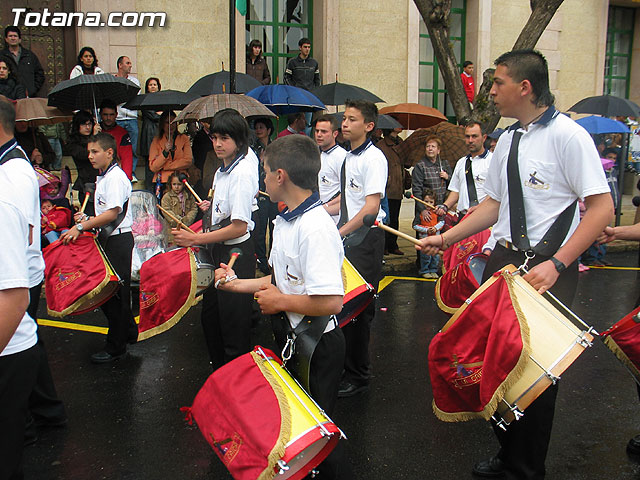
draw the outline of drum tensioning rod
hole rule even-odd
[[[282,382],[286,385],[289,390],[318,425],[323,432],[325,436],[332,436],[331,432],[328,431],[321,420],[317,418],[313,412],[308,408],[298,394],[298,393],[294,391],[286,380],[278,370],[278,368],[273,366],[273,361],[269,359],[261,348],[256,349],[262,356],[272,367]],[[310,395],[309,398],[318,409],[330,422],[335,424]],[[291,376],[294,382],[304,391],[304,389],[295,378],[296,377]],[[338,428],[342,438],[347,438],[344,434],[341,429]]]

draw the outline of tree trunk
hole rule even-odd
[[[417,7],[427,27],[436,58],[458,121],[462,122],[465,118],[471,116],[484,124],[490,132],[494,129],[500,118],[490,98],[489,93],[493,80],[494,69],[489,69],[483,73],[483,82],[474,101],[474,109],[472,114],[460,77],[458,66],[449,38],[449,17],[451,9],[451,0],[414,0]],[[529,0],[532,12],[514,45],[513,50],[534,48],[537,42],[559,7],[564,0]]]
[[[428,31],[440,72],[444,80],[447,92],[457,118],[461,120],[471,116],[471,109],[462,84],[458,65],[449,37],[449,18],[451,7],[451,0],[414,0],[427,27]]]

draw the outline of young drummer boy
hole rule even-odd
[[[130,304],[130,282],[132,253],[134,242],[131,230],[132,222],[132,215],[128,205],[132,189],[128,177],[118,165],[117,160],[115,139],[107,133],[101,132],[90,138],[87,146],[89,160],[94,168],[99,170],[94,198],[95,217],[88,217],[80,212],[75,215],[76,225],[59,237],[65,245],[71,241],[75,241],[82,232],[101,227],[108,235],[101,243],[108,258],[122,282],[119,291],[101,307],[108,320],[108,333],[104,349],[92,355],[90,360],[94,363],[109,363],[125,355],[128,343],[135,343],[138,333],[137,326],[134,320]]]
[[[219,289],[237,293],[254,294],[263,314],[277,314],[284,311],[291,328],[295,329],[305,316],[329,316],[340,312],[342,307],[343,287],[341,272],[343,257],[342,243],[334,222],[323,208],[317,190],[317,180],[320,167],[320,155],[316,144],[307,136],[291,135],[277,140],[267,147],[265,154],[266,187],[272,201],[284,202],[287,207],[275,220],[273,243],[269,262],[274,274],[257,279],[235,279],[219,285]],[[310,396],[330,415],[337,400],[337,392],[344,361],[345,342],[341,329],[337,327],[335,320],[331,319],[326,326],[312,357],[309,375]],[[235,272],[222,263],[223,268],[216,270],[216,281],[235,277]]]
[[[375,128],[378,114],[377,107],[371,101],[347,101],[342,127],[343,136],[350,141],[351,149],[347,154],[344,163],[341,185],[341,197],[327,204],[327,211],[333,215],[340,212],[339,232],[344,238],[345,255],[364,279],[377,290],[381,274],[385,238],[382,229],[364,226],[362,221],[366,215],[373,214],[380,223],[386,215],[379,205],[386,188],[388,170],[386,157],[371,141],[370,136]],[[370,329],[375,313],[375,302],[371,302],[367,308],[353,321],[343,328],[347,348],[344,375],[339,392],[339,397],[349,397],[367,390],[371,376],[369,352]]]
[[[187,246],[212,244],[212,253],[214,265],[229,261],[231,250],[240,249],[242,254],[235,263],[237,275],[241,278],[254,278],[256,263],[253,244],[250,234],[254,227],[251,214],[257,204],[255,197],[258,193],[258,160],[249,147],[249,127],[246,121],[235,109],[224,109],[215,114],[211,126],[210,135],[217,157],[223,161],[223,166],[216,171],[213,182],[214,195],[211,202],[205,200],[198,206],[210,215],[212,228],[207,232],[193,234],[185,230],[171,229],[177,245]],[[251,322],[253,307],[253,298],[250,294],[233,296],[226,292],[209,288],[204,292],[201,321],[211,363],[214,370],[237,357],[250,351],[253,345],[251,341]]]

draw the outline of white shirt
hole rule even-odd
[[[317,194],[313,195],[292,212],[286,211],[275,218],[274,237],[269,262],[273,269],[277,287],[283,294],[310,295],[344,295],[344,290],[341,271],[344,255],[341,238],[330,216],[324,208],[320,207],[321,203]],[[292,312],[285,312],[293,329],[300,323],[304,315]],[[335,328],[334,322],[328,322],[325,333]]]
[[[523,134],[520,140],[518,164],[522,186],[527,225],[527,232],[532,247],[536,246],[560,214],[576,199],[610,191],[597,151],[589,134],[572,120],[551,107],[540,120],[529,127],[528,131],[518,128]],[[507,160],[516,124],[501,135],[496,146],[485,184],[485,190],[489,196],[500,203],[498,219],[491,232],[496,241],[511,241],[507,170]],[[576,208],[572,224],[563,244],[574,233],[579,221],[579,209]]]
[[[0,198],[12,204],[19,209],[32,227],[32,242],[27,249],[29,272],[29,288],[34,287],[43,281],[45,266],[41,250],[41,216],[37,175],[28,160],[16,158],[6,161],[0,168],[0,183],[7,186],[0,189]],[[27,159],[28,157],[22,148],[18,146],[16,141],[16,147]],[[0,157],[0,161],[9,151],[13,150],[13,147],[5,151]]]
[[[138,113],[136,110],[131,110],[123,107],[124,103],[117,107],[117,114],[116,121],[130,120],[132,119],[137,121]],[[140,87],[140,83],[138,79],[133,76],[129,75],[125,78]]]
[[[0,290],[19,288],[30,288],[30,283],[27,251],[30,225],[28,220],[14,204],[0,200],[0,217],[3,223],[0,233],[0,266]],[[37,342],[36,325],[35,321],[25,312],[23,317],[16,330],[6,347],[0,352],[0,356],[4,356],[18,353],[34,346]],[[5,186],[5,182],[1,180],[0,185]]]
[[[117,207],[120,214],[126,201],[130,198],[132,190],[131,183],[125,173],[117,164],[113,163],[103,175],[98,175],[96,179],[96,189],[94,197],[94,209],[97,216],[109,210]],[[122,221],[111,234],[111,236],[131,231],[132,223],[132,209],[130,204]]]
[[[466,175],[466,165],[467,155],[458,160],[454,169],[448,189],[453,192],[457,192],[459,195],[457,206],[457,211],[465,211],[470,208],[470,204],[467,186]],[[485,149],[483,154],[471,158],[471,165],[478,201],[481,202],[486,196],[484,186],[492,155],[490,151]]]
[[[388,173],[388,166],[386,158],[380,149],[374,146],[370,139],[367,139],[364,144],[354,150],[347,152],[345,160],[345,195],[347,211],[349,221],[365,206],[365,200],[368,195],[379,194],[381,199],[384,197]],[[379,208],[376,220],[382,222],[386,215],[382,208]]]
[[[324,204],[330,200],[340,192],[340,177],[342,165],[345,159],[346,151],[340,145],[336,144],[326,151],[321,151],[321,167],[318,176],[318,183],[320,199]],[[339,213],[331,217],[337,225],[339,218]]]
[[[84,74],[83,72],[83,68],[79,65],[75,65],[72,70],[69,78],[71,79],[75,78]],[[99,67],[95,67],[94,72],[95,75],[102,74],[106,73]]]
[[[214,194],[211,205],[211,225],[216,225],[228,218],[232,221],[239,220],[247,223],[247,232],[253,231],[254,223],[251,219],[251,214],[257,207],[256,196],[258,192],[258,167],[257,158],[250,148],[247,155],[242,155],[227,167],[222,166],[215,172],[213,183]]]

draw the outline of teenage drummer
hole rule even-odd
[[[500,114],[519,120],[499,138],[485,181],[486,197],[466,219],[442,235],[422,239],[422,251],[431,254],[494,224],[492,235],[497,243],[485,268],[483,281],[507,264],[527,265],[528,271],[523,278],[541,294],[550,289],[565,305],[570,306],[575,294],[577,279],[577,257],[590,246],[612,218],[613,206],[609,188],[596,150],[587,132],[554,108],[554,96],[550,92],[547,62],[543,55],[533,50],[519,50],[505,53],[497,59],[493,85],[490,93]],[[543,392],[526,410],[523,417],[502,430],[497,425],[493,425],[501,447],[497,455],[474,466],[473,474],[483,477],[505,476],[513,480],[540,479],[545,477],[545,461],[549,444],[558,387],[554,385]],[[583,198],[587,208],[584,218],[579,222],[578,198]]]
[[[272,201],[285,203],[287,207],[275,220],[273,244],[269,261],[273,274],[263,278],[247,280],[234,279],[237,273],[223,265],[215,274],[216,282],[233,279],[220,285],[218,290],[255,295],[263,314],[274,315],[284,312],[285,327],[318,342],[312,353],[308,375],[308,387],[310,395],[329,416],[337,401],[338,389],[345,356],[345,339],[333,315],[341,311],[344,291],[341,272],[344,255],[340,236],[331,217],[322,206],[317,185],[320,166],[320,154],[316,144],[309,137],[292,135],[277,140],[267,147],[264,153],[265,185]],[[337,478],[337,457],[333,455],[319,467],[321,478]],[[299,326],[309,321],[320,324],[317,337],[310,333],[314,325],[306,333]],[[273,319],[275,337],[283,348],[285,340],[277,324],[281,317]],[[294,376],[305,386],[304,372],[293,371]],[[294,349],[296,355],[303,355],[301,346]]]
[[[131,309],[130,294],[130,282],[132,253],[134,242],[131,230],[132,224],[132,214],[128,207],[132,189],[130,181],[122,169],[118,166],[115,139],[107,133],[101,132],[89,139],[88,144],[89,160],[94,168],[99,170],[94,198],[95,217],[89,217],[81,213],[76,213],[75,217],[76,225],[60,237],[63,243],[67,244],[71,241],[75,241],[82,232],[100,228],[99,240],[108,258],[121,281],[121,285],[117,293],[101,306],[109,325],[105,347],[91,356],[92,363],[109,363],[126,355],[127,343],[136,343],[138,332]]]
[[[256,265],[253,243],[249,235],[253,229],[252,212],[257,203],[255,198],[258,192],[258,160],[249,148],[249,127],[246,121],[235,109],[223,109],[213,117],[210,135],[217,157],[223,161],[223,165],[215,173],[213,183],[214,196],[210,202],[206,200],[198,204],[203,211],[210,212],[211,226],[210,231],[194,234],[182,229],[172,229],[176,244],[183,247],[212,244],[213,265],[229,261],[231,249],[240,249],[242,254],[235,263],[236,274],[241,278],[254,278]],[[252,294],[234,296],[227,292],[210,288],[203,294],[201,321],[212,365],[214,370],[252,349],[250,334],[253,303]]]

